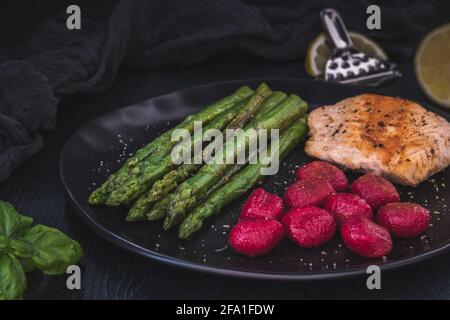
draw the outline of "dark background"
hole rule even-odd
[[[227,50],[200,63],[182,68],[174,67],[150,71],[121,68],[113,85],[107,92],[98,95],[76,94],[67,98],[59,105],[56,126],[53,130],[44,133],[44,148],[35,156],[27,160],[17,168],[6,182],[0,183],[0,199],[13,203],[22,213],[32,216],[36,222],[60,228],[79,241],[84,249],[85,254],[82,260],[82,291],[68,291],[65,286],[66,276],[43,276],[38,272],[28,273],[28,287],[25,298],[32,299],[169,299],[241,299],[354,298],[449,299],[450,292],[450,253],[402,270],[383,274],[381,291],[370,291],[366,289],[365,278],[335,281],[298,283],[249,281],[212,276],[178,269],[152,262],[124,251],[103,240],[84,225],[67,205],[57,174],[57,160],[61,149],[65,142],[75,131],[89,120],[106,112],[149,98],[187,87],[219,81],[252,78],[307,78],[304,68],[304,56],[285,62],[264,60],[237,50]],[[16,1],[3,3],[0,12],[0,37],[3,48],[8,48],[31,36],[38,26],[45,20],[64,13],[69,4],[75,3],[81,6],[83,15],[101,21],[107,18],[113,5],[112,1]],[[398,95],[408,98],[427,101],[415,79],[411,57],[396,60],[403,75],[402,79],[383,86],[386,94]],[[444,5],[440,4],[439,18],[430,25],[436,26],[450,19]],[[418,44],[418,40],[409,42],[409,49],[413,51]]]

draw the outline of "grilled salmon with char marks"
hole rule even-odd
[[[447,167],[450,163],[450,125],[448,121],[434,113],[409,100],[373,94],[363,94],[340,101],[334,105],[319,107],[311,112],[308,121],[310,137],[306,144],[305,151],[311,156],[353,169],[382,175],[394,182],[405,185],[416,186],[433,174]]]

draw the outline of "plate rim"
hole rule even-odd
[[[60,152],[58,159],[58,175],[62,185],[64,193],[69,202],[70,206],[86,225],[93,231],[104,239],[120,248],[151,260],[176,267],[182,269],[206,273],[212,275],[218,275],[228,277],[265,280],[300,281],[314,281],[321,280],[351,278],[366,275],[366,267],[357,268],[359,267],[350,268],[344,271],[332,271],[322,272],[320,271],[308,273],[302,272],[298,273],[292,272],[255,272],[236,269],[230,269],[205,265],[197,262],[189,261],[162,254],[156,251],[138,245],[120,236],[97,223],[90,215],[85,212],[82,205],[78,202],[65,181],[63,171],[63,159],[67,148],[70,142],[82,129],[96,121],[101,117],[107,116],[140,103],[140,101],[132,104],[101,114],[85,123],[79,128],[68,138]],[[181,94],[186,91],[214,86],[229,84],[244,85],[244,83],[257,82],[309,82],[348,88],[367,89],[373,92],[381,92],[375,88],[367,88],[359,86],[351,86],[311,79],[275,78],[252,78],[248,79],[222,81],[199,85],[181,89],[157,96],[151,97],[142,101],[164,97],[176,93]],[[450,247],[450,239],[445,244],[426,252],[396,261],[386,263],[378,265],[381,271],[390,271],[404,267],[411,266],[442,254],[446,252]],[[442,110],[427,103],[418,101],[413,99],[407,99],[423,104],[439,115],[445,118],[450,117]]]

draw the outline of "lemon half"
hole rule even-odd
[[[419,83],[426,95],[432,100],[438,104],[445,107],[450,108],[450,22],[433,30],[427,34],[420,44],[416,52],[414,61],[416,76]]]

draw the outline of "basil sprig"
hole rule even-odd
[[[39,224],[32,226],[33,219],[19,214],[12,205],[6,202],[0,201],[0,300],[21,299],[26,288],[26,278],[25,273],[34,269],[40,269],[44,274],[53,275],[65,273],[68,266],[76,264],[83,254],[80,244],[57,229],[49,227]]]

